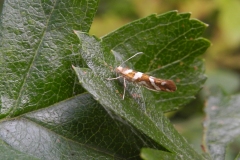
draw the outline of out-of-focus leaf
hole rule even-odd
[[[240,14],[240,2],[237,0],[227,1],[229,0],[218,0],[220,1],[216,1],[216,3],[219,8],[219,13],[218,24],[220,29],[221,29],[223,36],[224,40],[225,38],[225,43],[226,43],[230,46],[234,47],[238,47],[239,46],[240,38],[240,32],[239,28],[240,24],[240,19],[238,15]]]
[[[240,135],[240,107],[239,109],[240,103],[240,94],[230,96],[223,93],[219,94],[216,94],[216,96],[212,96],[208,99],[207,104],[205,111],[207,115],[204,125],[205,129],[204,141],[206,150],[208,151],[213,159],[224,160],[225,158],[224,159],[226,152],[226,148],[231,141],[236,137]],[[220,93],[219,90],[218,93]]]
[[[240,152],[240,138],[238,135],[237,137],[231,140],[231,141],[226,148],[226,149],[225,153],[226,151],[225,159],[239,159],[239,157],[238,157],[240,153],[239,150]]]
[[[235,93],[239,87],[240,85],[239,77],[237,73],[232,72],[229,70],[214,70],[210,72],[207,72],[208,79],[207,80],[204,87],[205,89],[205,93],[212,89],[213,88],[219,88],[219,87],[223,89],[226,93],[231,94]]]

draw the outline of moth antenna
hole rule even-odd
[[[135,54],[120,64],[120,66],[129,60],[140,54],[143,54],[143,52],[139,52]]]

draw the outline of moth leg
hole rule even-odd
[[[123,78],[124,83],[124,88],[123,99],[124,101],[126,87],[126,79],[124,78],[122,77],[124,76],[117,76],[119,77],[111,78],[107,78],[107,80],[114,80],[118,79]]]
[[[126,87],[126,81],[124,77],[123,79],[124,83],[124,88],[123,99],[124,101]]]
[[[107,78],[107,80],[115,80],[123,77],[121,76],[117,76],[119,77],[111,78]]]

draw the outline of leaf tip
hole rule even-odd
[[[73,30],[73,31],[76,35],[78,31],[77,30]]]
[[[208,27],[209,25],[210,24],[202,23],[206,26],[204,27]]]
[[[76,34],[79,38],[79,35],[87,33],[85,32],[79,31],[77,30],[73,30],[74,34]]]
[[[76,68],[73,64],[72,66],[73,70],[77,73],[77,66]]]

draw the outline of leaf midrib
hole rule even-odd
[[[43,33],[40,40],[39,44],[33,57],[31,62],[28,64],[30,64],[28,69],[23,80],[23,82],[20,88],[19,95],[17,98],[17,99],[13,108],[10,112],[8,117],[11,117],[15,115],[14,111],[17,110],[18,105],[21,98],[26,85],[26,82],[30,75],[33,67],[32,67],[35,63],[38,56],[40,46],[41,46],[43,41],[45,37],[44,35],[45,35],[48,28],[48,25],[50,20],[52,16],[52,14],[55,8],[57,2],[56,0],[51,11],[49,15],[50,15],[48,20],[45,22],[47,22],[45,26],[46,26],[44,30],[43,28]]]

